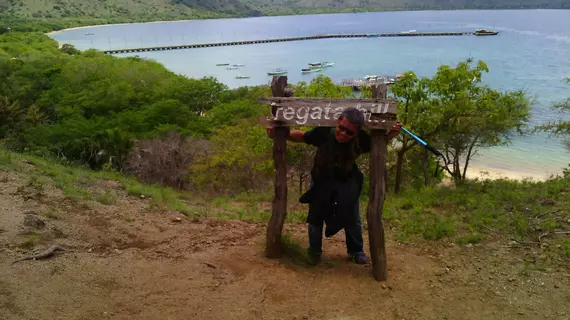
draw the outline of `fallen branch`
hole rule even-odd
[[[538,242],[541,243],[542,238],[551,235],[547,232],[542,234],[538,237]]]
[[[217,266],[214,264],[208,262],[204,262],[204,264],[211,268],[216,269],[217,269]]]
[[[14,264],[21,261],[30,260],[35,260],[48,258],[52,256],[55,252],[60,251],[67,251],[67,250],[60,246],[56,245],[52,245],[51,247],[42,253],[36,255],[26,256],[11,263]]]

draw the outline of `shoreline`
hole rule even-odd
[[[494,11],[517,10],[566,10],[563,8],[554,8],[550,9],[540,8],[502,8],[479,9],[475,8],[465,9],[409,9],[379,10],[368,10],[352,12],[345,12],[347,11],[313,13],[309,12],[303,13],[268,14],[259,16],[229,17],[224,17],[200,19],[177,19],[169,20],[137,21],[117,23],[105,24],[90,25],[67,28],[46,33],[47,36],[69,31],[98,27],[111,26],[115,26],[133,24],[171,23],[176,22],[182,22],[202,20],[242,19],[252,18],[275,17],[299,16],[310,15],[337,14],[347,14],[389,12],[406,12],[429,11]]]
[[[550,174],[544,173],[534,173],[522,171],[517,171],[511,170],[490,168],[480,165],[474,165],[467,168],[466,179],[473,180],[477,179],[482,180],[493,180],[504,179],[520,181],[526,180],[530,180],[534,182],[540,182],[548,180],[551,176],[562,175],[562,172],[556,174],[554,173]]]
[[[47,35],[52,35],[69,31],[91,28],[99,27],[116,26],[132,24],[145,23],[143,24],[163,23],[178,22],[195,21],[193,20],[189,20],[185,19],[187,20],[163,20],[144,22],[132,22],[118,23],[108,24],[92,25],[75,27],[63,29],[62,30],[52,31],[48,33],[44,33]]]

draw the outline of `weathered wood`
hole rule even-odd
[[[371,86],[372,94],[372,95],[374,98],[375,99],[386,99],[387,95],[387,85],[385,84],[378,84]]]
[[[387,139],[386,134],[389,132],[390,128],[382,130],[376,129],[371,130],[370,174],[370,192],[367,213],[367,218],[370,250],[373,269],[372,273],[375,279],[379,281],[385,281],[387,278],[387,262],[385,246],[385,238],[382,218],[383,208],[387,185],[387,172],[386,168],[387,154]],[[372,86],[373,97],[377,99],[385,98],[387,93],[387,87],[383,84]]]
[[[337,120],[318,120],[312,121],[308,124],[300,125],[294,120],[276,120],[264,117],[258,118],[258,123],[262,126],[266,127],[267,126],[279,127],[280,126],[288,127],[293,126],[317,126],[332,127],[336,126]],[[372,129],[378,129],[386,131],[393,127],[396,122],[396,120],[377,119],[379,120],[370,120],[365,122],[365,127]]]
[[[267,234],[265,255],[269,258],[280,258],[282,253],[281,244],[281,238],[283,225],[287,212],[287,175],[286,152],[286,138],[289,133],[289,128],[285,127],[275,127],[274,132],[275,134],[274,139],[273,154],[276,172],[274,190],[274,198],[272,204],[272,214],[267,227]],[[292,91],[287,88],[287,76],[274,76],[272,83],[272,94],[277,97],[292,96]]]
[[[325,120],[336,120],[345,109],[352,107],[361,110],[364,114],[366,120],[376,119],[379,117],[383,119],[396,119],[397,106],[396,101],[392,99],[327,99],[305,98],[260,98],[259,101],[263,103],[271,103],[273,114],[275,120],[285,120],[289,121],[294,120],[297,125],[305,125],[310,126]]]
[[[378,130],[371,130],[370,174],[370,190],[368,207],[367,212],[367,218],[369,238],[369,242],[374,278],[379,281],[385,281],[387,278],[387,262],[385,246],[385,239],[382,218],[383,207],[386,190],[387,173],[386,169],[387,139],[384,131]]]

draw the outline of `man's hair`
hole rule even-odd
[[[341,115],[340,114],[339,120],[341,120],[345,118],[345,117],[353,124],[357,125],[360,130],[364,127],[364,114],[359,110],[353,107],[345,109]]]

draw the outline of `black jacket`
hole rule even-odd
[[[365,132],[360,135],[358,150],[354,159],[350,159],[346,154],[353,146],[336,142],[334,135],[334,128],[316,128],[306,134],[306,142],[319,147],[311,173],[313,184],[309,190],[300,197],[299,202],[309,204],[309,213],[306,221],[311,224],[320,225],[325,222],[327,226],[325,236],[330,237],[345,227],[356,223],[359,214],[358,205],[364,177],[362,173],[354,162],[359,155],[370,150],[368,137]]]

